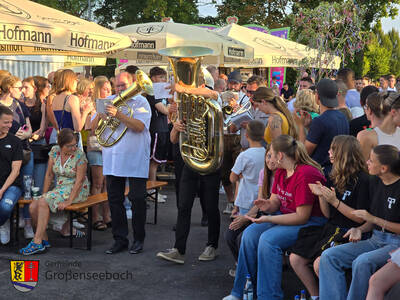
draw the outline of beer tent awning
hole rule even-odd
[[[150,22],[152,23],[134,24],[114,29],[117,32],[122,33],[130,37],[133,42],[130,48],[115,53],[113,57],[121,59],[128,59],[137,65],[162,65],[168,63],[166,58],[158,53],[158,51],[165,48],[180,47],[189,47],[193,46],[209,48],[213,50],[213,54],[205,58],[204,63],[222,64],[224,60],[232,61],[248,60],[253,58],[253,48],[250,46],[231,38],[200,27],[180,23],[168,22]]]
[[[248,62],[236,63],[232,66],[250,67],[254,68],[261,67],[319,67],[331,69],[336,69],[340,68],[341,59],[337,56],[331,57],[327,54],[322,54],[322,64],[320,67],[318,60],[318,53],[316,49],[311,49],[307,46],[285,39],[261,32],[235,24],[231,24],[214,30],[220,34],[242,42],[254,48],[254,58]],[[225,64],[226,67],[230,66],[229,64]]]
[[[120,34],[96,24],[62,12],[58,10],[30,1],[22,0],[0,0],[0,55],[64,55],[87,56],[104,56],[118,50],[126,48],[131,45],[131,40],[127,36]]]

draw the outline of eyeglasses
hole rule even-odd
[[[11,88],[19,89],[20,91],[24,88],[22,87],[13,87]]]
[[[127,84],[126,83],[122,84],[116,85],[117,88],[122,88],[127,86]]]
[[[72,144],[68,145],[65,145],[65,147],[69,149],[74,149],[72,148],[78,147],[78,144]]]

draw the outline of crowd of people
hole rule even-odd
[[[128,249],[128,219],[132,218],[133,238],[129,252],[137,255],[144,250],[146,212],[146,180],[156,180],[158,167],[170,159],[174,163],[177,216],[174,247],[156,254],[159,258],[184,265],[187,240],[190,232],[192,206],[197,195],[200,199],[202,210],[202,225],[208,227],[208,239],[204,250],[197,259],[210,262],[216,258],[221,229],[219,202],[220,186],[224,189],[228,203],[224,211],[232,219],[229,228],[221,228],[235,262],[228,274],[235,278],[231,293],[224,300],[242,299],[247,277],[251,280],[257,299],[284,299],[281,284],[285,256],[313,299],[383,299],[384,294],[400,280],[400,96],[394,75],[381,76],[378,87],[365,77],[356,80],[352,69],[341,69],[331,78],[323,78],[317,82],[306,73],[299,79],[297,93],[285,82],[281,91],[275,76],[269,84],[262,76],[252,75],[244,83],[240,71],[234,71],[225,76],[214,65],[202,69],[197,88],[189,88],[178,83],[169,85],[171,97],[160,99],[143,91],[124,101],[133,114],[126,114],[111,101],[135,83],[137,67],[131,65],[111,79],[99,75],[92,80],[79,76],[69,69],[58,70],[45,77],[37,76],[20,79],[0,69],[0,242],[6,245],[10,239],[10,217],[18,199],[30,189],[26,179],[31,178],[32,186],[40,188],[36,200],[24,207],[20,223],[29,242],[19,253],[25,255],[40,253],[51,247],[46,230],[55,219],[59,225],[54,227],[64,236],[83,236],[79,222],[74,222],[73,233],[69,228],[69,221],[62,212],[70,204],[87,200],[88,196],[108,191],[108,202],[93,208],[93,228],[97,230],[112,228],[114,243],[105,253],[114,254]],[[224,111],[232,110],[232,115],[225,114],[223,161],[219,169],[206,174],[194,170],[183,161],[179,145],[180,135],[188,131],[187,120],[174,119],[179,109],[173,98],[174,92],[207,97],[216,100]],[[126,132],[116,143],[102,148],[95,132],[100,123],[108,122],[110,118],[126,127]],[[153,67],[148,74],[153,83],[168,82],[168,74],[163,68]],[[236,124],[233,119],[244,112],[252,118]],[[97,109],[97,101],[108,101],[104,112]],[[165,202],[165,196],[160,195],[156,201]],[[126,184],[130,189],[126,200],[125,193]]]

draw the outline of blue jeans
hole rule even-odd
[[[14,207],[20,197],[21,197],[22,191],[19,187],[15,186],[11,186],[4,192],[3,196],[0,200],[0,226],[4,224],[10,217],[12,213]]]
[[[322,226],[327,220],[322,217],[311,217],[307,224],[292,226],[277,225],[271,223],[253,224],[246,228],[242,237],[234,286],[231,292],[232,295],[242,299],[244,286],[246,281],[246,275],[250,274],[253,285],[257,291],[258,300],[271,299],[283,299],[283,292],[281,287],[282,271],[282,259],[283,251],[291,246],[296,242],[299,230],[303,227],[310,226]]]
[[[21,180],[23,183],[23,176],[27,175],[31,175],[33,179],[34,161],[34,157],[33,152],[31,152],[30,161],[25,165],[21,167],[21,172],[20,177],[21,175]],[[29,206],[27,203],[23,208],[23,215],[24,219],[30,219]]]
[[[400,246],[400,236],[393,234],[374,230],[372,238],[354,243],[349,243],[330,248],[324,251],[321,256],[319,270],[320,300],[334,299],[341,300],[354,300],[365,299],[367,294],[369,281],[372,274],[386,263],[389,257],[389,252]],[[345,270],[352,268],[352,280],[348,294],[345,276]]]

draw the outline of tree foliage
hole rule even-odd
[[[191,24],[198,22],[198,14],[197,1],[193,0],[150,0],[144,1],[108,0],[102,0],[102,2],[95,11],[96,18],[101,25],[108,26],[115,22],[118,27],[133,24],[149,22],[161,21],[163,17],[171,17],[176,22]]]
[[[88,14],[88,0],[33,0],[33,2],[36,2],[46,6],[54,8],[69,14],[82,18],[87,18]],[[93,6],[100,2],[98,1],[100,0],[91,0]]]

